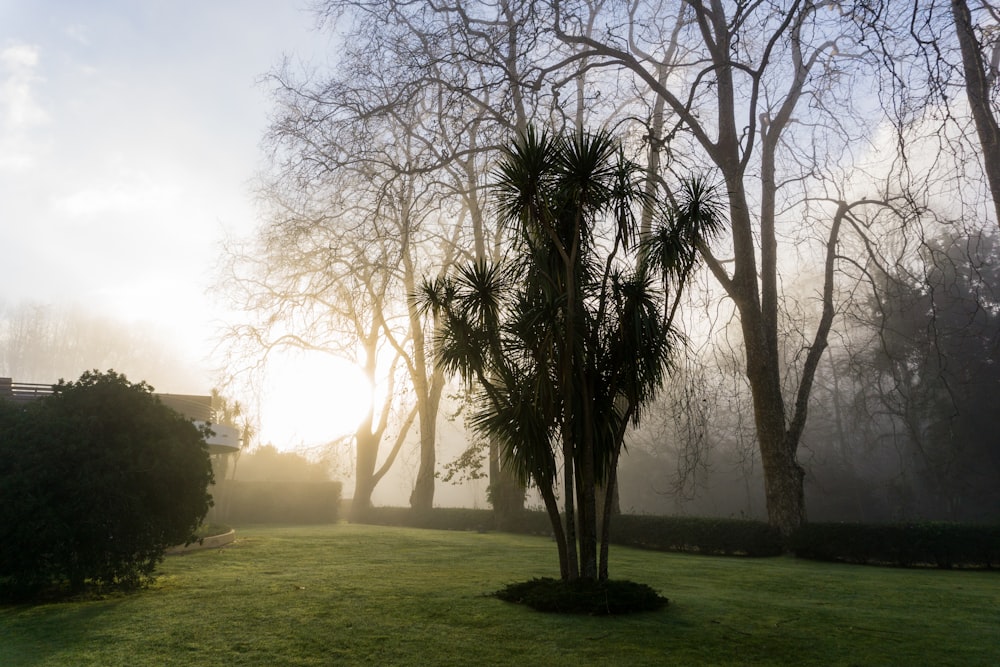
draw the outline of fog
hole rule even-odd
[[[256,81],[289,49],[311,59],[314,47],[325,47],[329,39],[312,31],[313,21],[291,4],[253,0],[204,3],[183,1],[166,5],[124,2],[86,3],[4,3],[0,15],[0,262],[6,278],[0,292],[0,304],[9,309],[31,303],[111,323],[120,331],[138,330],[143,337],[162,337],[185,377],[148,377],[151,383],[189,393],[209,393],[219,365],[212,357],[224,308],[209,293],[220,240],[230,231],[252,229],[256,213],[249,182],[260,162],[259,141],[267,123],[268,99]],[[40,369],[34,380],[48,382],[77,373],[77,365],[59,369]],[[100,356],[82,363],[100,367]]]
[[[440,278],[466,259],[500,260],[509,244],[484,194],[494,147],[530,122],[559,127],[614,125],[631,157],[661,171],[666,192],[708,165],[700,126],[715,114],[713,85],[684,60],[654,73],[701,110],[678,121],[644,79],[618,61],[572,73],[553,35],[534,41],[512,22],[510,38],[525,39],[521,73],[489,62],[490,48],[431,75],[346,20],[338,24],[280,2],[214,2],[11,5],[0,11],[0,260],[7,278],[0,289],[0,375],[22,382],[53,383],[92,369],[114,369],[161,392],[207,394],[215,388],[243,406],[251,451],[294,452],[303,457],[301,474],[343,480],[348,498],[367,482],[374,505],[487,506],[489,462],[482,438],[466,425],[468,389],[434,366],[436,326],[409,299],[426,278]],[[677,315],[678,340],[684,341],[657,401],[627,440],[620,464],[619,499],[623,512],[767,518],[764,471],[750,372],[763,365],[774,371],[777,411],[794,434],[791,463],[801,466],[810,520],[991,519],[1000,511],[1000,457],[995,436],[996,397],[1000,395],[1000,256],[989,192],[966,102],[938,98],[912,52],[889,78],[871,52],[843,62],[828,33],[853,44],[855,26],[830,12],[816,18],[815,100],[778,138],[777,183],[764,182],[761,153],[748,149],[775,127],[798,43],[778,39],[759,113],[742,120],[746,198],[729,212],[752,206],[747,270],[763,286],[769,268],[757,265],[764,219],[774,213],[773,349],[753,367],[740,318],[747,303],[727,275],[742,258],[735,233],[702,250],[708,265],[693,270]],[[333,364],[280,362],[290,349],[323,355]],[[458,460],[468,462],[450,483],[443,480]],[[686,27],[677,34],[704,50]],[[338,40],[358,29],[348,50]]]
[[[177,345],[152,323],[136,323],[97,314],[82,307],[58,307],[43,303],[27,301],[12,305],[0,305],[0,375],[24,383],[53,384],[62,379],[75,381],[84,371],[113,369],[124,374],[133,382],[146,381],[161,393],[208,393],[199,364],[189,362],[188,351]]]

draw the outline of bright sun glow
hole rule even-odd
[[[261,405],[261,425],[260,442],[272,444],[284,450],[321,445],[352,432],[366,413],[370,402],[370,385],[360,369],[344,359],[318,352],[287,351],[271,355],[268,361]]]

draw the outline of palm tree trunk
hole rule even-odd
[[[609,575],[608,562],[609,558],[610,526],[615,506],[615,500],[617,496],[617,471],[621,448],[620,441],[613,451],[611,467],[608,472],[608,477],[606,482],[602,512],[600,552],[598,579],[605,582]]]
[[[524,488],[513,475],[505,469],[500,460],[500,445],[495,437],[490,437],[489,442],[489,490],[496,528],[500,530],[506,530],[511,527],[519,514],[523,512],[525,495]]]
[[[557,501],[551,482],[545,483],[536,480],[553,530],[553,534],[557,544],[560,567],[561,579],[567,581],[572,579],[570,565],[566,531],[564,531]]]
[[[566,527],[565,536],[567,555],[567,564],[568,576],[564,578],[569,581],[576,580],[579,576],[579,566],[577,548],[576,514],[574,503],[575,494],[573,470],[574,466],[573,457],[572,436],[568,433],[569,425],[563,425],[563,450],[565,523]]]
[[[577,481],[579,504],[580,577],[585,579],[596,580],[598,575],[598,566],[596,492],[596,480],[594,460],[594,449],[592,441],[586,442],[591,439],[584,437],[585,443],[579,452],[580,464]]]

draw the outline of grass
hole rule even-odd
[[[612,577],[647,583],[671,601],[662,611],[624,616],[598,617],[544,614],[488,596],[509,583],[558,574],[554,543],[546,539],[512,535],[446,532],[340,524],[335,526],[238,528],[238,539],[231,546],[167,558],[157,584],[147,591],[93,600],[0,608],[0,665],[269,665],[587,665],[592,664],[675,665],[983,665],[1000,664],[1000,572],[887,569],[801,561],[786,557],[756,560],[656,553],[622,548],[612,550]]]

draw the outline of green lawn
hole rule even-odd
[[[662,612],[620,617],[575,617],[542,614],[486,596],[507,583],[559,573],[553,541],[515,535],[444,532],[340,524],[335,526],[238,529],[239,540],[227,547],[168,558],[153,589],[94,601],[0,607],[0,665],[266,665],[270,666],[352,664],[391,665],[756,665],[1000,665],[1000,573],[893,569],[827,564],[784,558],[755,560],[667,554],[616,548],[611,557],[612,576],[648,583],[672,601]]]

